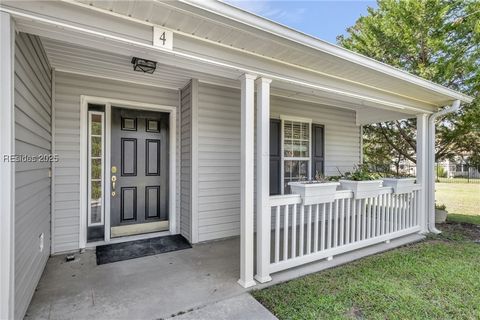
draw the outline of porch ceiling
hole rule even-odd
[[[203,82],[224,86],[236,88],[240,87],[239,77],[241,73],[232,73],[225,76],[178,67],[178,63],[159,63],[154,74],[149,74],[133,71],[131,63],[132,55],[123,53],[100,50],[95,48],[42,37],[42,42],[52,67],[59,71],[103,78],[113,79],[145,85],[168,88],[176,90],[184,87],[191,78],[196,78]],[[272,83],[271,95],[305,101],[317,104],[349,109],[357,112],[357,124],[365,124],[373,122],[407,118],[415,115],[405,110],[392,111],[385,107],[374,103],[327,93],[302,87],[297,85],[276,81]],[[140,51],[137,55],[142,56]]]
[[[145,85],[162,87],[176,90],[184,87],[191,78],[196,78],[203,82],[236,88],[241,87],[238,79],[239,73],[231,74],[227,77],[178,67],[171,64],[159,63],[154,74],[149,74],[132,71],[131,55],[101,50],[90,47],[42,37],[42,42],[52,67],[59,71],[103,78],[113,79]],[[309,89],[296,85],[275,81],[272,85],[272,95],[324,105],[348,109],[356,111],[358,124],[364,124],[382,120],[400,119],[414,116],[404,110],[393,111],[382,106],[352,98],[348,98],[337,95]],[[143,54],[139,51],[138,55]]]
[[[238,80],[214,75],[203,72],[176,67],[170,64],[158,63],[156,71],[152,74],[134,71],[131,63],[132,55],[104,51],[88,47],[64,42],[47,38],[42,38],[42,42],[52,67],[59,71],[67,72],[111,79],[115,79],[128,82],[132,82],[144,85],[168,88],[176,90],[184,87],[191,78],[196,78],[204,82],[216,84],[222,84],[226,86],[238,86]],[[140,51],[137,56],[144,57]],[[237,73],[232,76],[236,77]]]

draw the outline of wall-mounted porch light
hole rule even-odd
[[[136,57],[133,57],[131,62],[133,66],[134,71],[137,71],[146,73],[153,74],[156,68],[156,66],[157,62],[140,58]]]

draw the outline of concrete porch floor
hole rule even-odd
[[[238,295],[246,291],[237,282],[239,274],[239,238],[225,240],[197,245],[190,249],[96,266],[95,250],[87,250],[81,254],[77,253],[75,261],[65,262],[65,255],[50,257],[27,312],[26,319],[156,319],[167,318],[180,312],[185,312],[221,300]]]
[[[74,262],[65,262],[65,255],[50,257],[27,312],[26,319],[163,319],[195,310],[217,302],[238,296],[248,291],[237,284],[239,273],[239,237],[196,245],[190,249],[97,266],[95,253],[92,249],[77,255]],[[322,260],[274,274],[272,282],[260,284],[250,289],[259,289],[305,275],[347,263],[354,260],[424,239],[417,233],[401,238],[336,256],[330,261]],[[203,314],[194,312],[189,318]]]

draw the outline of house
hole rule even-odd
[[[270,281],[277,272],[312,262],[330,260],[342,254],[414,234],[436,231],[432,222],[434,173],[432,155],[435,117],[471,102],[472,98],[394,68],[262,18],[222,2],[193,0],[169,1],[1,1],[0,151],[2,158],[0,176],[0,257],[0,318],[23,318],[49,256],[91,248],[102,244],[178,233],[194,244],[240,235],[239,283],[243,288]],[[404,194],[395,194],[391,187],[381,187],[374,197],[362,198],[350,190],[337,190],[331,202],[305,204],[299,194],[288,194],[288,183],[321,172],[328,176],[347,170],[362,161],[362,124],[414,117],[418,118],[417,184]]]
[[[456,156],[452,159],[446,159],[441,162],[437,165],[443,169],[437,169],[437,178],[463,178],[468,180],[471,179],[480,179],[480,174],[479,169],[474,166],[469,164],[470,154],[461,154]],[[440,174],[443,173],[443,176]],[[442,172],[439,171],[442,170]]]

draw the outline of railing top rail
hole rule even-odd
[[[269,201],[271,207],[277,206],[299,204],[303,203],[301,197],[299,194],[289,194],[287,195],[280,195],[270,196]],[[353,192],[349,190],[337,190],[335,194],[335,200],[353,198]],[[385,194],[390,194],[394,192],[393,187],[381,187],[379,193],[380,195]],[[423,185],[419,184],[414,184],[410,190],[412,191],[421,190]]]
[[[294,204],[298,204],[302,203],[301,195],[297,194],[289,194],[287,195],[280,195],[270,196],[269,203],[270,201],[270,206],[276,206]]]
[[[335,199],[342,199],[353,198],[353,192],[350,190],[337,190],[335,194]]]

